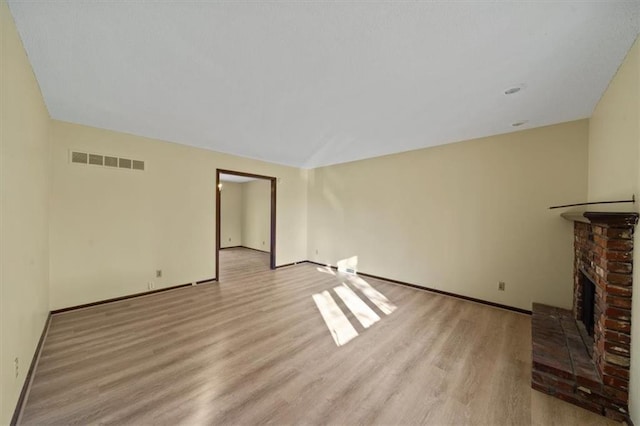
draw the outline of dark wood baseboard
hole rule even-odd
[[[269,254],[270,252],[268,251],[257,249],[245,246],[240,246],[238,247],[243,248],[256,251],[258,252],[265,253]]]
[[[161,292],[168,291],[180,288],[193,285],[193,283],[188,283],[144,292],[103,300],[59,309],[50,311],[52,315],[95,306],[124,300],[139,297],[146,296],[152,294]],[[197,282],[197,284],[203,283],[216,280],[214,279]]]
[[[292,266],[302,263],[306,263],[308,261],[297,261],[299,262],[294,262],[281,265],[277,266],[276,265],[276,269]]]
[[[196,281],[196,284],[202,284],[211,282],[216,281],[218,280],[214,277],[214,278],[205,279],[205,280]]]
[[[531,311],[519,308],[488,301],[467,296],[427,287],[405,282],[358,271],[356,274],[372,278],[386,281],[391,283],[440,294],[461,299],[494,307],[508,310],[524,314],[531,315]],[[305,262],[326,267],[328,266],[335,270],[339,269],[336,266],[323,264],[318,262],[308,260]]]
[[[28,371],[15,409],[10,424],[12,426],[17,425],[20,419],[22,408],[30,388],[32,377],[40,356],[43,344],[49,328],[52,314],[49,312],[42,332],[37,345]]]
[[[270,252],[268,251],[257,249],[254,248],[241,245],[237,245],[239,246],[223,247],[225,248],[221,247],[220,250],[231,249],[243,248],[246,249],[269,254]],[[302,262],[297,262],[300,263]]]

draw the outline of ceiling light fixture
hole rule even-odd
[[[505,89],[504,92],[505,95],[511,95],[519,92],[525,87],[524,84],[520,84],[522,85],[518,85]]]
[[[513,123],[512,124],[513,127],[519,127],[529,122],[527,121],[529,120],[523,120],[525,121],[521,121]]]

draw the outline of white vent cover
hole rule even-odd
[[[75,151],[70,151],[70,159],[71,163],[90,165],[105,167],[144,171],[145,169],[145,161],[105,155],[92,153],[87,153]]]

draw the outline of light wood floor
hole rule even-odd
[[[348,279],[311,264],[303,264],[269,271],[267,254],[244,249],[221,250],[221,282],[179,289],[54,316],[21,420],[23,424],[277,424],[316,424],[553,425],[587,425],[614,424],[597,415],[530,390],[530,320],[528,316],[372,279],[364,279],[398,308],[387,316],[355,286],[348,285],[381,319],[366,330],[332,289]],[[328,290],[359,335],[338,348],[311,296]]]

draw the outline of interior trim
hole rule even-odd
[[[22,411],[24,403],[30,390],[34,372],[39,361],[44,341],[48,332],[51,321],[52,313],[49,312],[42,332],[37,345],[28,371],[24,381],[20,395],[15,408],[14,413],[10,422],[11,426],[17,425],[22,415]]]
[[[196,284],[202,284],[217,281],[215,277],[214,278],[204,279],[205,280],[196,281]]]
[[[268,251],[262,250],[249,247],[245,246],[238,246],[241,248],[247,249],[263,253],[271,253]]]
[[[297,262],[293,262],[281,265],[276,266],[276,269],[278,269],[286,267],[293,266],[298,264],[308,262],[306,261],[299,261]]]
[[[406,282],[378,276],[358,271],[358,275],[366,276],[372,278],[386,281],[391,283],[405,286],[421,290],[440,294],[465,300],[511,311],[523,314],[531,315],[532,311],[484,300],[449,292],[422,286]],[[337,267],[308,260],[305,262],[321,266],[328,266],[337,271]]]
[[[145,296],[156,293],[163,292],[180,288],[193,285],[192,283],[187,283],[174,286],[167,287],[159,289],[151,290],[144,292],[132,294],[114,298],[78,305],[73,306],[54,310],[51,311],[51,315],[82,309],[95,306],[119,301],[134,298]],[[215,281],[215,279],[209,279],[205,280],[196,282],[197,284]]]

